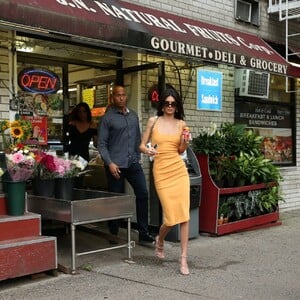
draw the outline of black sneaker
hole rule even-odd
[[[140,234],[139,237],[139,243],[144,244],[154,244],[155,240],[150,234]]]

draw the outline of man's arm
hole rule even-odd
[[[106,119],[104,115],[99,121],[98,140],[98,150],[105,164],[105,165],[109,165],[112,162],[110,156],[108,149],[109,131],[107,117]]]

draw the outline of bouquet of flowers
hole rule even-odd
[[[84,169],[85,169],[88,163],[88,162],[81,157],[79,156],[75,156],[71,158],[54,157],[54,163],[56,167],[56,177],[61,178],[66,178],[79,176],[85,173]]]
[[[6,160],[7,170],[12,181],[26,181],[32,177],[35,169],[36,163],[34,153],[27,147],[22,144],[16,144],[12,149],[11,153],[6,154]]]
[[[56,160],[55,156],[51,154],[44,151],[38,150],[36,151],[35,152],[35,159],[37,163],[37,166],[34,173],[34,177],[37,177],[41,179],[52,179],[58,176],[56,161]]]

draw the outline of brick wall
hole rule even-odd
[[[10,97],[9,90],[9,73],[10,75],[9,68],[9,61],[8,38],[9,32],[0,30],[0,120],[9,119],[9,101]],[[2,139],[0,136],[0,150],[2,150],[3,149],[2,144]],[[0,194],[2,190],[2,182],[0,179]]]
[[[7,119],[9,116],[8,110],[9,108],[9,85],[10,87],[9,78],[9,60],[8,39],[8,32],[6,31],[0,31],[0,120]]]

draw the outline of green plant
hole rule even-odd
[[[238,157],[237,156],[235,161],[237,170],[237,177],[241,183],[250,183],[250,181],[249,179],[251,175],[251,165],[248,158],[248,155],[245,155],[242,151]],[[239,184],[242,185],[244,185],[243,184]]]
[[[253,130],[245,130],[244,133],[244,135],[241,141],[241,145],[240,152],[248,153],[249,154],[253,156],[260,156],[262,152],[262,143],[264,138],[254,133]]]
[[[219,129],[217,129],[217,125],[213,123],[211,125],[209,128],[202,128],[198,136],[193,139],[192,143],[192,147],[195,153],[200,154],[204,154],[212,156],[216,156],[223,155],[228,156],[235,155],[239,155],[240,152],[244,152],[253,156],[257,156],[261,154],[261,146],[263,138],[254,133],[252,130],[246,129],[245,125],[241,124],[237,124],[226,122],[221,124]]]
[[[218,211],[218,218],[222,217],[221,216],[225,217],[229,217],[230,213],[231,213],[231,209],[230,204],[227,200],[226,202],[226,196],[224,199],[220,199],[220,203]]]
[[[284,201],[284,199],[282,196],[279,186],[274,186],[264,190],[259,194],[259,198],[258,205],[261,211],[267,213],[275,211],[278,207],[278,203]]]
[[[230,123],[226,122],[228,123],[225,123],[221,124],[220,129],[221,136],[223,137],[225,146],[224,149],[224,155],[228,156],[237,154],[241,151],[243,136],[244,138],[245,125]]]
[[[235,155],[231,155],[231,156],[224,157],[222,164],[224,169],[224,177],[226,181],[226,185],[229,187],[235,186],[234,185],[236,178],[237,180],[238,170],[238,166],[236,162],[236,157]]]
[[[218,217],[228,217],[231,221],[244,219],[255,216],[273,212],[278,208],[278,203],[284,200],[281,194],[279,186],[274,186],[261,190],[255,190],[243,193],[236,194],[229,196],[223,196],[220,200],[219,204]]]
[[[216,156],[211,158],[209,162],[209,164],[210,174],[215,181],[217,181],[224,180],[225,176],[224,161],[227,158],[223,155],[219,156]]]
[[[210,174],[214,180],[227,180],[227,186],[233,186],[232,182],[235,180],[235,185],[240,185],[273,182],[279,183],[282,179],[278,168],[262,155],[261,148],[263,138],[254,133],[252,130],[246,130],[245,125],[229,123],[222,123],[219,130],[214,123],[209,129],[202,129],[200,135],[193,140],[192,147],[195,153],[209,155],[209,162]]]
[[[204,128],[200,131],[199,135],[195,138],[193,138],[191,147],[196,154],[203,154],[211,156],[219,156],[224,154],[225,142],[224,138],[221,134],[219,130],[217,130],[216,124],[210,124],[212,125],[208,128]]]

